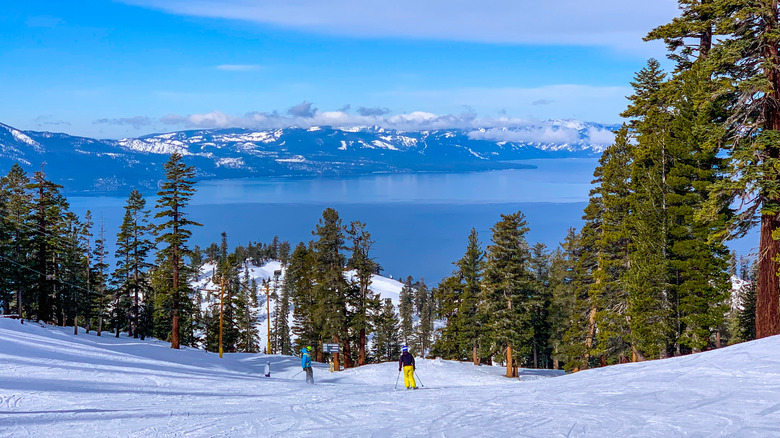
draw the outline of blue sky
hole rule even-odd
[[[22,129],[59,131],[77,135],[113,138],[200,127],[272,127],[296,124],[331,124],[402,123],[410,127],[507,124],[558,118],[617,123],[634,73],[651,57],[664,57],[661,44],[643,43],[640,38],[654,26],[665,22],[676,13],[676,1],[603,0],[592,2],[557,0],[424,1],[279,0],[148,0],[102,1],[83,0],[78,2],[46,1],[6,2],[0,21],[0,87],[6,104],[0,106],[0,122]]]

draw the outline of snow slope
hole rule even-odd
[[[468,364],[437,360],[418,360],[418,373],[426,387],[419,391],[393,390],[397,372],[396,363],[372,365],[339,373],[328,373],[324,365],[315,365],[316,386],[305,385],[297,358],[227,353],[222,361],[214,354],[192,349],[171,350],[167,343],[81,334],[72,336],[72,328],[51,327],[0,318],[0,436],[92,437],[119,436],[456,436],[695,436],[780,436],[780,336],[681,358],[603,368],[555,378],[541,378],[554,372],[523,370],[520,379],[504,379],[500,367],[475,367]],[[272,362],[272,379],[260,376],[266,360]]]

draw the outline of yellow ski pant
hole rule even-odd
[[[403,367],[404,373],[404,385],[405,383],[406,388],[416,388],[416,383],[414,379],[414,367],[410,365],[411,366],[405,366]]]

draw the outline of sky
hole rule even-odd
[[[99,138],[120,138],[187,129],[233,127],[262,128],[324,124],[427,127],[504,126],[556,118],[616,124],[631,92],[629,82],[650,57],[664,59],[663,44],[641,40],[649,30],[670,20],[677,12],[676,0],[600,0],[589,2],[562,0],[543,2],[535,0],[396,0],[392,2],[369,0],[140,0],[30,1],[4,3],[0,23],[0,88],[5,105],[0,105],[0,122],[24,130],[52,131]]]

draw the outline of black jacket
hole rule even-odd
[[[403,352],[400,358],[399,363],[399,371],[401,371],[402,367],[406,366],[410,366],[414,367],[415,365],[415,361],[413,356],[407,351],[408,352]]]

